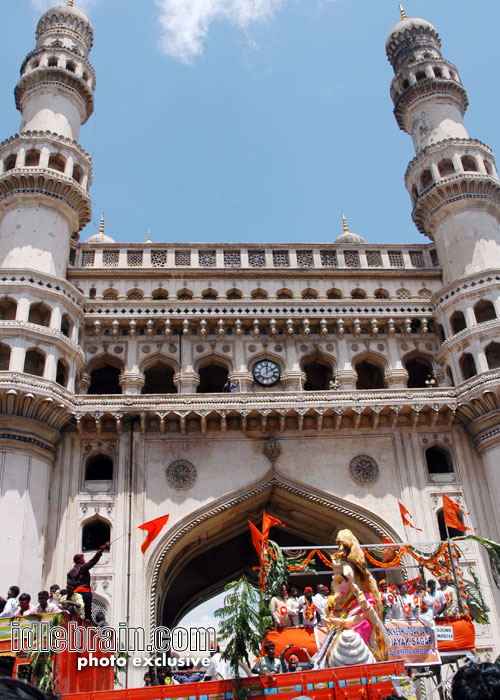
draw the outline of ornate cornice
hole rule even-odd
[[[32,339],[35,342],[55,343],[63,353],[72,358],[78,357],[82,366],[85,361],[85,355],[83,349],[59,330],[28,322],[12,320],[4,321],[0,319],[0,330],[3,340],[8,340],[22,336]]]
[[[91,165],[92,161],[90,154],[76,141],[48,130],[43,131],[33,130],[28,130],[16,134],[0,142],[0,150],[7,146],[12,145],[19,141],[31,143],[35,140],[44,140],[53,143],[58,147],[63,146],[68,147],[76,152]]]
[[[481,141],[476,139],[464,138],[448,138],[432,144],[421,150],[409,163],[404,177],[406,182],[412,170],[421,164],[427,157],[437,153],[442,153],[450,147],[466,153],[469,148],[476,147],[484,151],[492,158],[494,158],[492,149]]]
[[[64,68],[59,67],[47,67],[39,68],[22,76],[16,86],[14,94],[17,109],[22,112],[23,108],[22,104],[23,100],[29,92],[48,86],[52,88],[56,86],[68,91],[76,97],[81,107],[82,119],[82,123],[86,122],[93,112],[94,106],[94,98],[92,90],[84,79],[71,72]]]
[[[462,84],[452,79],[444,79],[428,78],[412,85],[398,97],[394,96],[396,98],[395,103],[394,114],[399,127],[402,130],[409,133],[406,127],[405,120],[409,110],[417,103],[431,98],[444,97],[453,99],[458,106],[462,116],[465,112],[468,106],[468,100],[466,91]]]
[[[73,215],[72,227],[76,230],[81,230],[91,219],[91,205],[89,193],[73,179],[55,170],[36,167],[38,168],[15,168],[0,174],[0,203],[14,196],[43,196],[64,203],[69,209]]]
[[[0,286],[2,293],[6,293],[10,290],[16,291],[18,287],[31,289],[35,292],[35,296],[39,296],[41,291],[44,299],[53,298],[62,295],[72,304],[77,307],[80,320],[83,320],[83,306],[84,296],[75,286],[65,280],[61,279],[36,271],[32,271],[24,269],[9,268],[4,270],[0,278]]]

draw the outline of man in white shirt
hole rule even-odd
[[[382,588],[383,603],[386,608],[386,615],[385,619],[389,620],[392,619],[400,619],[402,612],[401,599],[396,585],[389,588],[386,586]]]
[[[446,600],[446,606],[443,615],[451,618],[456,617],[459,613],[458,595],[455,586],[452,585],[451,576],[445,575],[440,577],[439,576],[440,588]]]
[[[49,595],[48,591],[39,591],[38,598],[38,605],[35,609],[35,613],[41,616],[45,614],[55,614],[61,612],[61,608],[57,605],[49,601]]]
[[[308,627],[314,627],[322,622],[315,605],[313,601],[312,588],[308,586],[304,588],[304,594],[299,597],[299,616],[301,625]]]
[[[16,617],[26,617],[34,614],[36,609],[30,602],[31,601],[31,597],[28,593],[24,593],[19,596],[19,604],[16,609],[13,616]]]
[[[327,590],[325,586],[321,584],[318,584],[316,593],[312,599],[321,618],[326,615]]]
[[[7,596],[7,601],[3,610],[0,614],[0,618],[8,618],[13,617],[16,610],[18,606],[17,599],[18,594],[19,596],[19,588],[16,586],[10,586]]]
[[[400,584],[399,587],[400,615],[400,619],[409,619],[412,615],[412,609],[413,601],[412,597],[408,592],[408,585],[404,584]]]
[[[428,590],[428,595],[432,602],[434,618],[439,617],[443,612],[446,608],[446,598],[441,590],[436,590],[436,580],[431,579],[427,582]]]

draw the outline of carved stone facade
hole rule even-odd
[[[467,522],[485,536],[500,539],[500,417],[500,275],[496,168],[491,150],[469,139],[461,120],[467,99],[456,70],[442,58],[437,30],[423,20],[404,20],[391,31],[387,47],[396,73],[392,89],[398,123],[413,136],[418,154],[406,173],[418,228],[425,228],[435,242],[412,245],[372,245],[347,229],[331,244],[260,245],[117,243],[103,231],[80,243],[77,234],[88,218],[91,159],[77,142],[79,125],[91,115],[94,74],[87,60],[93,37],[89,20],[74,7],[59,7],[45,12],[39,25],[36,54],[28,56],[16,94],[22,110],[29,99],[34,122],[0,145],[0,428],[1,527],[10,547],[0,573],[0,591],[15,583],[32,592],[64,579],[75,552],[82,550],[84,528],[94,522],[116,542],[94,570],[94,587],[111,623],[129,620],[131,625],[175,624],[186,611],[220,591],[227,579],[255,565],[246,520],[259,520],[263,507],[286,523],[286,536],[305,544],[332,544],[339,529],[350,526],[362,542],[439,540],[439,510],[445,492],[471,512]],[[485,654],[499,647],[497,602],[482,554],[470,543],[464,549],[483,581],[492,620],[479,636]],[[46,109],[43,86],[49,78],[67,113],[63,126],[47,133],[36,128],[36,111]],[[139,524],[168,513],[168,524],[143,557]],[[53,176],[66,191],[61,200],[32,180],[41,169],[44,183],[56,164]],[[416,134],[423,104],[435,128],[427,144]],[[404,503],[423,532],[404,532],[397,500]],[[37,241],[12,241],[15,227],[41,230]],[[457,133],[446,133],[450,120],[440,106],[443,90],[449,98]],[[58,37],[57,70],[44,61],[55,31]],[[455,240],[466,221],[468,244],[464,249]],[[47,232],[49,219],[59,247],[53,251]],[[448,258],[447,236],[457,252],[452,264]],[[469,238],[478,242],[471,268]],[[77,74],[66,68],[73,50]]]

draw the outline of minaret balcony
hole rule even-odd
[[[45,66],[23,75],[18,82],[15,89],[15,96],[16,106],[19,111],[23,112],[23,103],[32,92],[41,88],[54,87],[59,88],[68,93],[75,100],[79,107],[81,115],[81,123],[84,124],[89,118],[93,112],[94,106],[94,99],[93,90],[85,78],[64,67],[58,66]]]
[[[419,103],[429,100],[444,98],[451,100],[456,104],[463,117],[468,106],[468,99],[466,91],[463,85],[457,79],[447,78],[425,77],[419,81],[411,84],[400,93],[395,88],[391,87],[391,96],[395,105],[394,114],[400,129],[411,135],[411,131],[406,123],[406,118],[409,110]]]
[[[72,178],[66,176],[55,170],[40,168],[14,168],[0,174],[0,204],[18,196],[45,197],[57,201],[66,206],[71,223],[73,232],[80,231],[91,219],[91,201],[89,193]]]

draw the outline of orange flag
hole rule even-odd
[[[464,532],[470,529],[462,524],[458,516],[458,512],[469,514],[471,514],[462,510],[459,505],[447,496],[443,494],[443,506],[444,522],[447,528],[453,528],[462,532]]]
[[[403,525],[407,525],[419,531],[423,530],[417,527],[408,519],[413,517],[406,508],[399,500],[398,502],[401,516],[403,524]]]
[[[262,557],[262,535],[256,526],[248,519],[249,528],[250,527],[252,542],[256,550],[260,560]]]
[[[145,523],[137,527],[148,532],[147,536],[141,546],[141,550],[143,554],[152,542],[158,535],[166,523],[169,517],[168,513],[167,515],[159,517],[151,521]]]
[[[278,519],[274,517],[269,515],[263,510],[262,531],[262,540],[265,545],[267,541],[269,536],[270,528],[275,525],[280,525],[284,527],[286,526]]]

